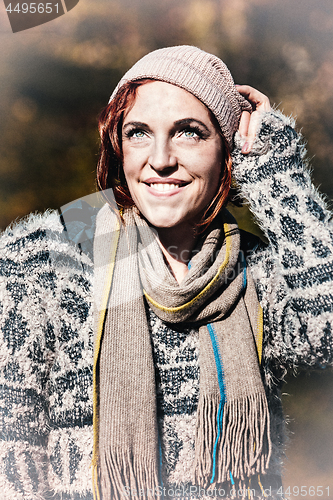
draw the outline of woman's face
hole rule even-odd
[[[154,81],[139,87],[134,105],[124,117],[122,131],[123,167],[129,190],[133,200],[144,217],[156,228],[165,228],[193,224],[197,221],[218,190],[223,154],[222,139],[207,107],[191,94],[176,86],[164,82]]]

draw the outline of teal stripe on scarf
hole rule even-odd
[[[210,336],[213,348],[218,377],[219,388],[220,392],[220,402],[218,410],[217,419],[217,430],[218,428],[217,437],[214,445],[213,454],[213,472],[212,477],[210,482],[213,483],[215,475],[216,463],[216,454],[218,441],[221,434],[222,427],[223,413],[223,408],[226,401],[226,396],[224,380],[224,375],[223,366],[221,358],[219,351],[219,346],[213,325],[210,322],[207,326]],[[191,262],[188,262],[188,269],[191,269]],[[246,280],[246,273],[245,278]]]
[[[214,353],[215,360],[217,371],[219,388],[220,392],[220,402],[218,410],[217,419],[217,435],[213,451],[213,470],[212,477],[210,483],[212,484],[214,481],[216,469],[216,456],[217,446],[222,430],[223,412],[224,406],[226,402],[226,395],[224,379],[224,373],[222,359],[219,345],[213,325],[210,322],[207,326],[210,336]],[[241,261],[244,266],[243,273],[243,290],[245,290],[247,283],[247,275],[246,262],[242,252],[241,254]],[[234,484],[234,480],[230,471],[230,479],[232,484]],[[189,264],[189,270],[190,268],[190,262]]]
[[[220,402],[218,410],[217,419],[217,435],[213,451],[213,472],[212,477],[210,482],[213,483],[215,477],[216,461],[216,454],[218,441],[220,437],[222,428],[223,412],[224,405],[226,401],[226,395],[224,379],[224,375],[223,366],[220,353],[219,352],[219,346],[215,331],[213,326],[210,322],[207,326],[210,336],[214,353],[215,360],[217,371],[218,379],[220,394]]]
[[[158,432],[158,439],[159,457],[159,478],[160,484],[162,488],[162,492],[163,491],[163,487],[162,470],[162,448],[160,432]]]

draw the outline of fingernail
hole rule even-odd
[[[249,153],[250,149],[251,149],[250,146],[249,142],[245,142],[242,148],[242,151],[241,152],[245,154]]]

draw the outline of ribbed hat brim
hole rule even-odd
[[[111,97],[110,101],[114,98],[117,92],[126,82],[139,80],[147,78],[166,82],[181,87],[195,96],[209,108],[216,118],[220,126],[222,133],[230,148],[233,149],[233,136],[237,129],[241,115],[244,110],[251,112],[252,108],[250,103],[243,98],[236,88],[232,77],[226,65],[217,57],[193,46],[176,46],[156,50],[147,54],[130,68],[118,84]]]

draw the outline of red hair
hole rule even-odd
[[[134,104],[138,87],[153,80],[150,79],[145,79],[137,81],[125,83],[118,91],[115,97],[100,114],[98,126],[101,140],[99,161],[97,167],[97,186],[102,191],[112,188],[113,190],[115,199],[119,207],[124,208],[128,208],[135,205],[128,188],[122,166],[123,162],[122,141],[122,129],[123,119],[125,112],[129,111]],[[215,196],[205,211],[200,222],[196,225],[200,233],[209,226],[209,225],[229,200],[229,196],[231,187],[231,178],[232,162],[229,148],[221,133],[224,149],[224,158],[221,167],[220,181],[219,188]],[[219,129],[215,116],[212,113],[211,115],[216,125]],[[108,202],[112,201],[107,199]]]

